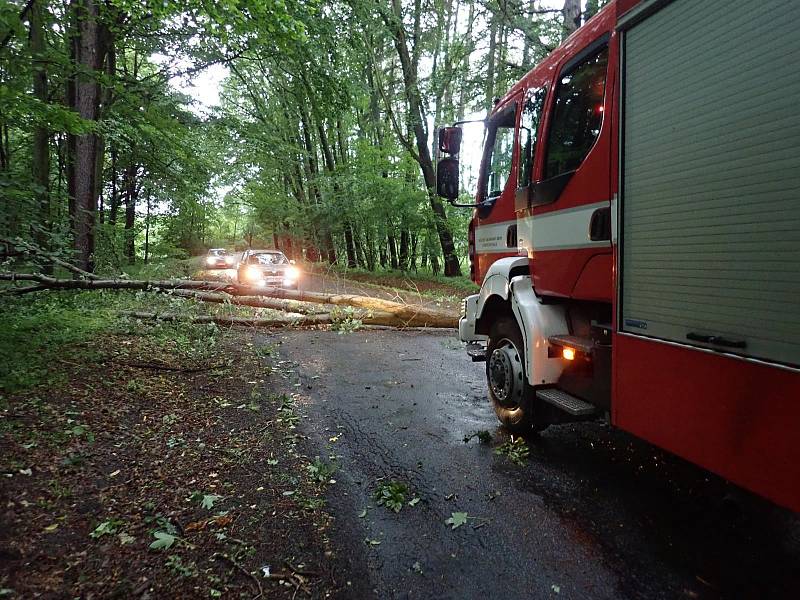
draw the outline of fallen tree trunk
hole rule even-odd
[[[206,315],[190,317],[169,313],[158,314],[149,312],[133,311],[121,311],[121,315],[141,320],[172,321],[190,322],[196,324],[207,324],[214,323],[220,325],[234,325],[256,327],[271,327],[296,326],[328,324],[332,323],[330,314],[305,315],[300,318],[264,318],[242,317],[215,315]]]
[[[235,325],[255,327],[276,327],[322,325],[333,325],[343,320],[330,313],[324,313],[309,315],[299,315],[274,318],[245,317],[218,315],[205,315],[190,317],[172,313],[157,313],[137,311],[121,311],[120,315],[143,320],[166,321],[179,321],[200,324],[215,323],[219,325]],[[406,323],[389,313],[376,313],[369,311],[360,311],[348,317],[359,320],[362,324],[370,326],[407,327]]]
[[[189,280],[135,280],[113,279],[101,280],[60,279],[38,274],[0,273],[0,281],[31,281],[39,284],[8,291],[12,293],[22,293],[48,289],[101,289],[146,290],[168,293],[182,297],[189,297],[204,301],[283,310],[293,310],[303,305],[281,304],[278,299],[362,308],[368,311],[353,316],[364,323],[402,327],[419,327],[452,328],[458,326],[458,317],[445,311],[412,304],[404,304],[372,297],[344,294],[330,294],[274,288],[257,288],[220,282]],[[235,295],[210,292],[233,291]],[[295,312],[312,312],[308,309]]]
[[[188,280],[138,280],[116,279],[94,279],[90,280],[76,279],[63,279],[51,277],[37,273],[0,273],[0,281],[30,281],[37,282],[39,286],[29,286],[14,291],[37,291],[30,288],[45,289],[80,289],[84,290],[101,289],[150,290],[185,289],[207,290],[211,291],[228,289],[230,284],[219,282]]]
[[[305,314],[318,314],[326,312],[324,308],[310,303],[262,296],[238,296],[222,293],[177,289],[169,291],[170,295],[207,302],[272,309],[280,311]]]
[[[405,304],[373,297],[347,294],[333,294],[278,288],[265,289],[239,285],[233,285],[237,292],[243,294],[265,294],[271,297],[326,304],[352,306],[374,311],[388,312],[395,315],[399,318],[414,322],[414,326],[441,327],[449,328],[458,326],[458,318],[449,312],[414,304]]]

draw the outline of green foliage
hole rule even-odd
[[[445,524],[451,525],[451,529],[454,530],[463,525],[466,524],[469,517],[468,513],[464,512],[452,512],[450,517],[445,520]]]
[[[362,327],[363,323],[360,319],[356,318],[357,311],[352,307],[344,307],[336,306],[330,311],[331,321],[331,329],[341,334],[352,333],[358,330]]]
[[[174,535],[163,531],[156,531],[153,535],[156,539],[149,546],[150,549],[155,550],[166,550],[172,547],[175,542],[178,538]]]
[[[8,393],[22,390],[44,382],[48,377],[48,365],[53,361],[76,361],[86,351],[76,345],[111,326],[114,316],[110,308],[114,303],[105,292],[64,292],[0,298],[0,320],[5,325],[0,331],[0,354],[5,358],[0,363],[0,389]]]
[[[306,466],[306,469],[310,477],[314,482],[322,484],[329,482],[336,470],[336,466],[330,463],[327,463],[321,460],[320,457],[316,457],[314,461]]]
[[[394,480],[381,483],[373,493],[373,498],[378,505],[384,506],[388,509],[398,513],[401,511],[406,502],[406,497],[409,492],[409,488],[407,484]]]
[[[184,563],[182,558],[176,554],[171,554],[164,563],[172,572],[181,577],[193,578],[198,576],[199,574],[197,567],[194,561],[191,561]]]
[[[520,466],[524,464],[528,457],[530,452],[529,448],[524,439],[520,437],[512,438],[502,444],[495,449],[495,454],[504,455],[512,462]]]
[[[116,533],[119,527],[122,523],[120,521],[112,519],[101,523],[89,534],[91,538],[97,539],[106,535],[110,535]]]

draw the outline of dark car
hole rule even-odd
[[[281,252],[277,250],[256,250],[250,249],[243,253],[238,269],[238,281],[242,284],[263,287],[278,287],[296,289],[302,272]]]
[[[209,269],[224,269],[233,267],[235,263],[235,257],[226,250],[221,248],[209,249],[205,259],[205,266]]]

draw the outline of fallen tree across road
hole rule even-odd
[[[203,315],[191,317],[173,313],[156,313],[141,311],[121,311],[120,315],[142,320],[167,321],[183,321],[195,324],[203,324],[214,323],[218,325],[233,325],[253,327],[276,327],[322,325],[332,325],[342,320],[337,315],[330,313],[323,313],[303,315],[296,313],[287,313],[284,317],[274,318],[250,317],[219,315]],[[403,323],[398,321],[397,317],[390,313],[359,310],[349,315],[345,318],[359,321],[363,324],[369,326],[406,327]]]
[[[5,293],[13,294],[28,293],[45,290],[97,289],[142,290],[166,293],[171,295],[200,301],[270,309],[311,315],[317,312],[308,303],[353,307],[362,310],[351,316],[365,324],[406,327],[455,328],[459,322],[457,316],[443,310],[412,304],[406,304],[372,297],[347,294],[330,294],[272,288],[258,288],[223,282],[188,280],[72,279],[61,279],[36,273],[0,273],[0,281],[17,281],[34,282],[34,285],[7,289]]]
[[[279,288],[266,289],[238,285],[234,286],[238,292],[251,294],[260,292],[272,297],[325,304],[351,306],[374,311],[386,312],[394,315],[400,320],[408,321],[407,326],[413,321],[413,326],[450,328],[458,326],[458,318],[449,312],[413,304],[407,304],[366,296],[347,294],[331,294]]]

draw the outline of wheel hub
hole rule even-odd
[[[523,371],[519,353],[512,343],[504,339],[494,350],[489,358],[488,373],[489,385],[496,399],[504,406],[508,408],[514,408],[520,405],[524,387]]]

